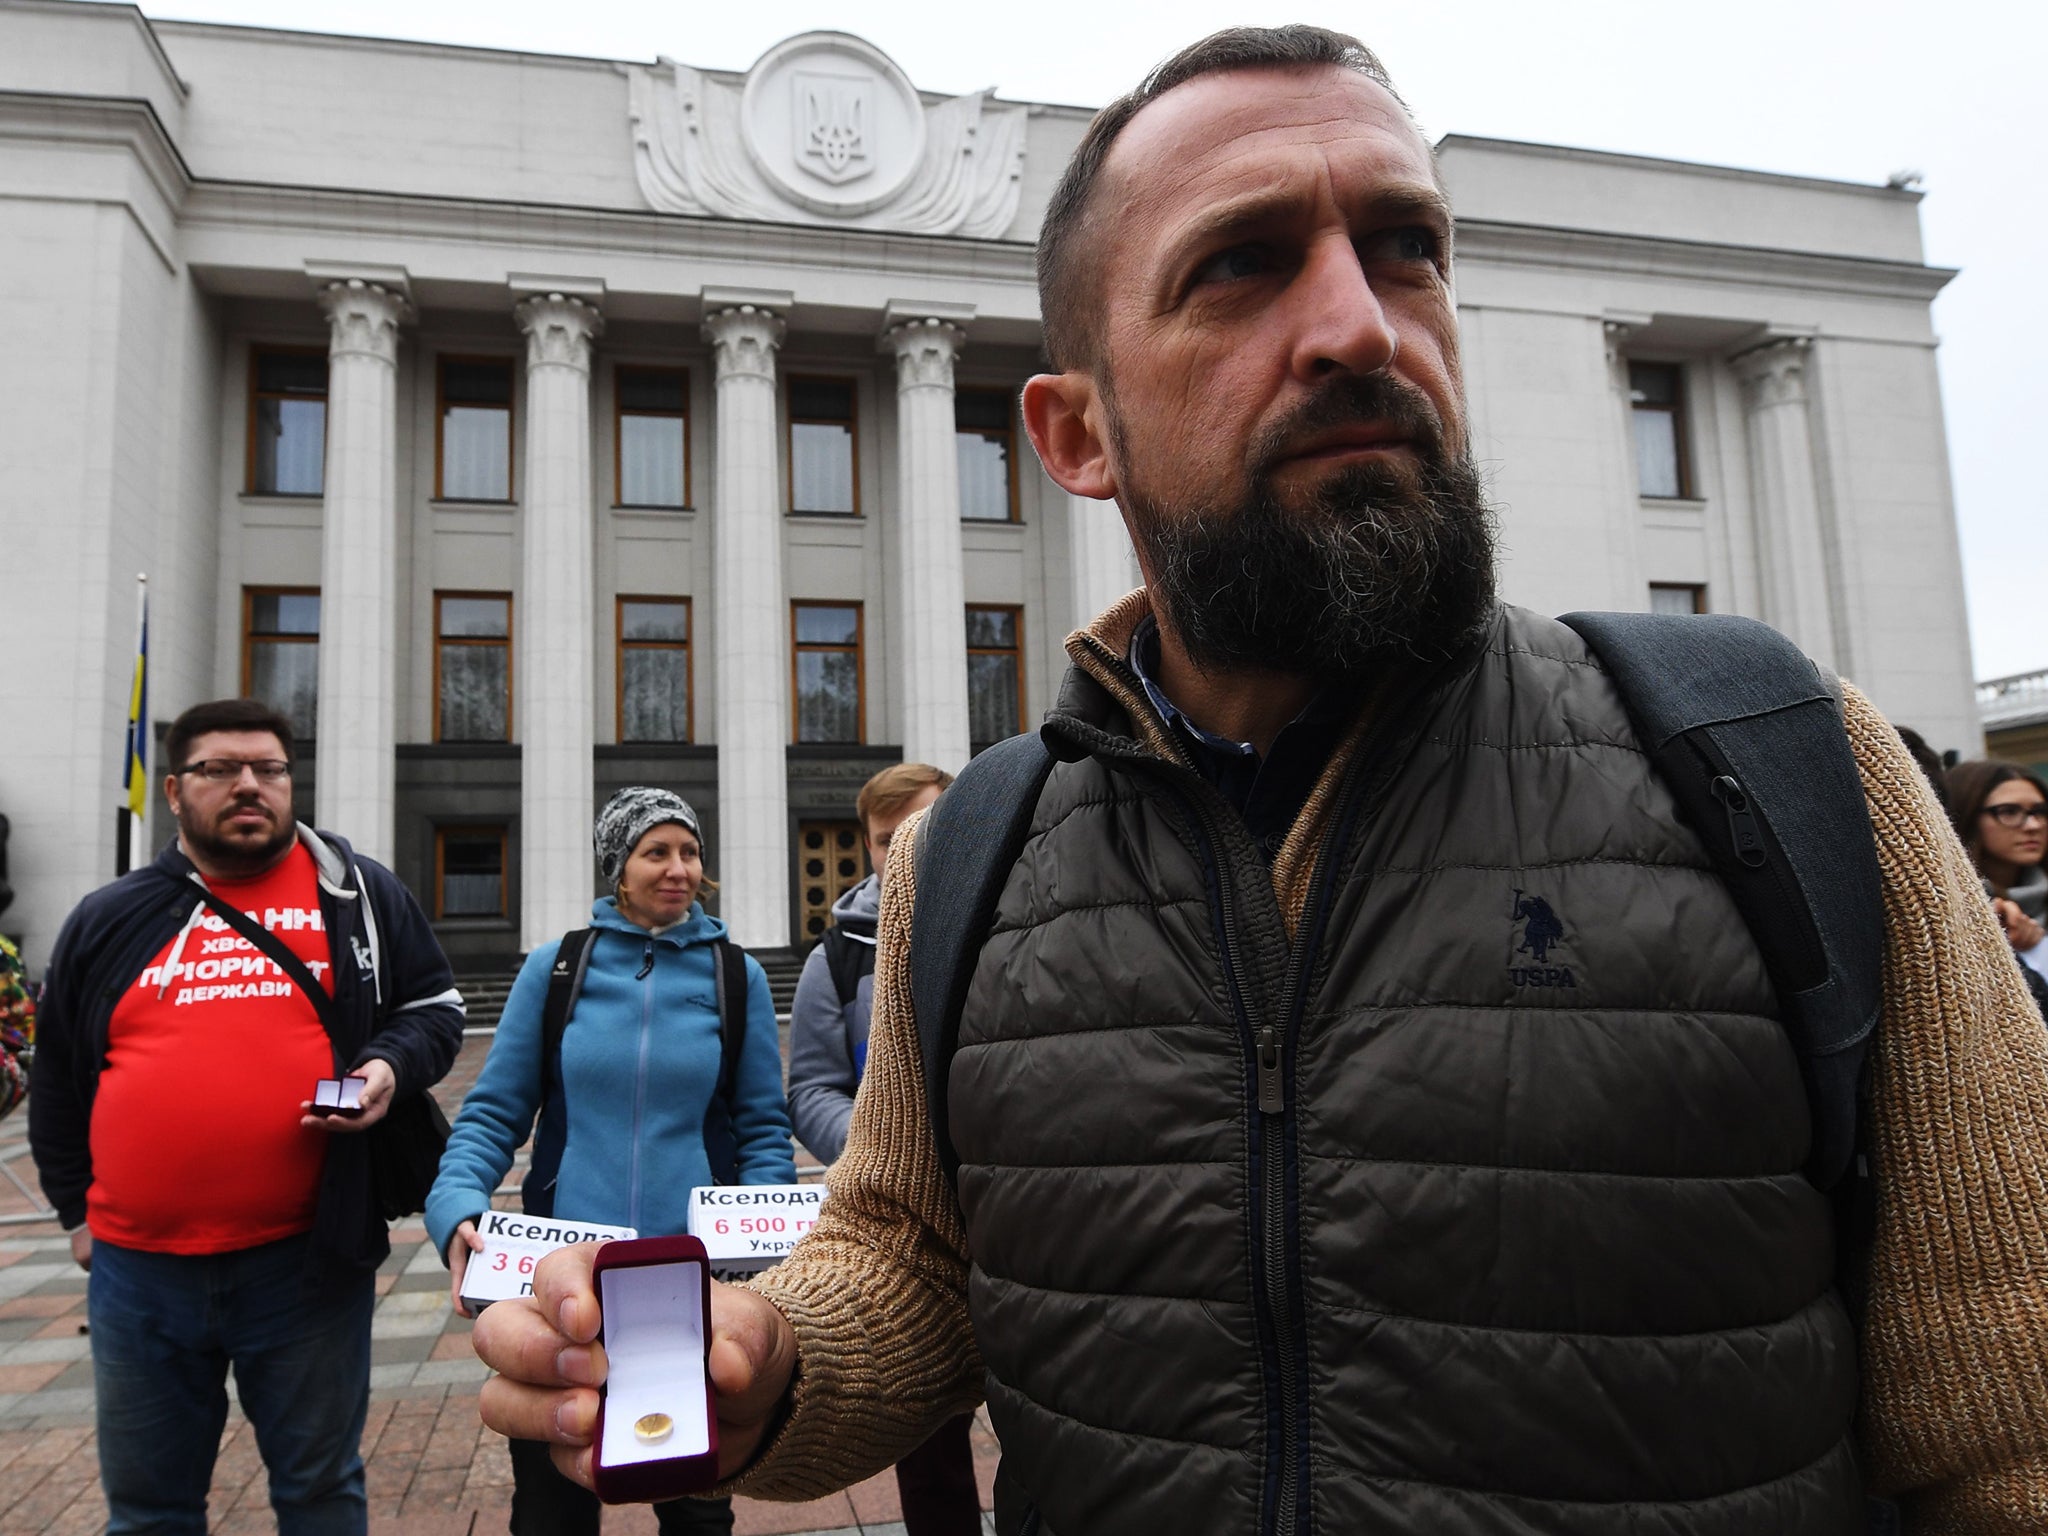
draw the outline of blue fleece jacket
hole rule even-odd
[[[594,902],[591,922],[599,930],[580,997],[563,1036],[561,1072],[567,1111],[567,1137],[554,1196],[554,1214],[566,1219],[632,1226],[648,1237],[684,1232],[690,1189],[714,1182],[702,1130],[722,1066],[712,943],[726,927],[696,904],[683,922],[655,937],[620,916],[611,897]],[[425,1213],[430,1236],[444,1259],[455,1227],[483,1212],[532,1129],[543,1098],[542,1018],[549,974],[559,945],[551,942],[530,952],[515,982],[481,1073],[455,1121]],[[732,1119],[740,1184],[790,1183],[795,1177],[775,1015],[765,976],[757,961],[747,957],[747,1030],[737,1069]]]

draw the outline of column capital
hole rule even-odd
[[[1736,355],[1731,362],[1746,390],[1753,408],[1800,401],[1805,398],[1805,369],[1812,338],[1805,336],[1788,336],[1771,339]]]
[[[589,372],[591,344],[603,329],[602,315],[594,304],[574,295],[544,291],[520,300],[513,309],[518,323],[528,339],[528,368],[559,366]]]
[[[965,340],[965,331],[959,326],[937,316],[898,322],[885,330],[884,337],[897,356],[899,391],[920,388],[939,388],[950,391],[954,388],[954,361]]]
[[[775,375],[774,355],[785,335],[785,323],[773,311],[750,302],[708,311],[702,325],[704,337],[714,348],[716,378],[721,381],[735,377],[752,377],[772,382]]]
[[[318,300],[330,323],[330,357],[360,355],[395,365],[399,325],[412,318],[412,307],[403,293],[380,283],[352,277],[330,279],[319,288]]]

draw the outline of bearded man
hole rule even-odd
[[[416,901],[387,869],[293,819],[291,723],[255,699],[194,705],[169,727],[164,792],[179,834],[152,863],[87,896],[61,930],[47,973],[32,1080],[30,1141],[44,1190],[86,1269],[101,1474],[112,1531],[205,1532],[207,1492],[226,1414],[229,1367],[267,1469],[271,1501],[282,1536],[335,1536],[368,1530],[360,1440],[366,1417],[375,1269],[390,1250],[362,1133],[445,1075],[461,1045],[464,1009],[447,961]],[[347,1077],[361,1107],[353,1114],[316,1114],[317,1085]]]
[[[1470,461],[1452,287],[1453,222],[1428,149],[1375,59],[1351,38],[1294,27],[1222,33],[1182,53],[1094,121],[1051,204],[1039,249],[1048,373],[1025,386],[1023,416],[1048,474],[1072,494],[1120,502],[1147,584],[1069,641],[1074,664],[1041,734],[1055,760],[974,967],[945,1089],[958,1180],[946,1178],[928,1122],[906,940],[928,867],[923,824],[884,897],[869,1069],[818,1230],[753,1290],[715,1293],[711,1358],[724,1465],[742,1492],[810,1497],[874,1471],[984,1393],[1003,1449],[997,1527],[1007,1533],[1845,1534],[1864,1528],[1866,1486],[1904,1495],[1922,1530],[2021,1531],[2048,1519],[2048,1261],[2042,1258],[2048,1047],[1955,846],[1896,736],[1851,687],[1841,706],[1876,828],[1888,934],[1869,1123],[1879,1202],[1861,1339],[1837,1290],[1829,1203],[1801,1173],[1811,1130],[1796,1057],[1756,941],[1645,753],[1614,684],[1574,631],[1495,602],[1490,517]],[[562,1465],[585,1476],[603,1359],[588,1251],[543,1265],[532,1304],[491,1311],[477,1330],[492,1425],[556,1440]]]

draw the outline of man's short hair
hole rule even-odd
[[[1187,47],[1156,67],[1136,89],[1106,106],[1093,118],[1050,200],[1037,244],[1037,268],[1044,348],[1055,372],[1090,366],[1095,362],[1099,295],[1094,289],[1098,241],[1090,238],[1091,195],[1114,142],[1144,107],[1174,87],[1205,75],[1254,68],[1326,66],[1355,70],[1400,98],[1379,59],[1355,37],[1311,25],[1293,24],[1273,28],[1237,27],[1221,30]]]
[[[285,760],[292,761],[295,752],[294,733],[290,721],[268,705],[255,699],[233,698],[201,703],[188,708],[174,720],[168,731],[165,746],[165,763],[172,771],[185,765],[186,755],[192,742],[203,735],[215,732],[268,732],[278,737]]]
[[[902,763],[889,766],[871,777],[862,788],[857,799],[857,813],[865,838],[872,818],[897,815],[928,788],[935,788],[942,791],[953,783],[953,775],[932,765],[923,763]]]

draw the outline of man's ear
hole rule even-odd
[[[166,804],[174,816],[180,812],[177,775],[166,775],[163,781],[163,791]]]
[[[1029,379],[1023,388],[1021,402],[1025,426],[1034,448],[1049,477],[1073,495],[1093,500],[1114,500],[1118,490],[1114,467],[1109,460],[1103,402],[1091,375],[1072,370],[1062,374],[1040,374]]]

